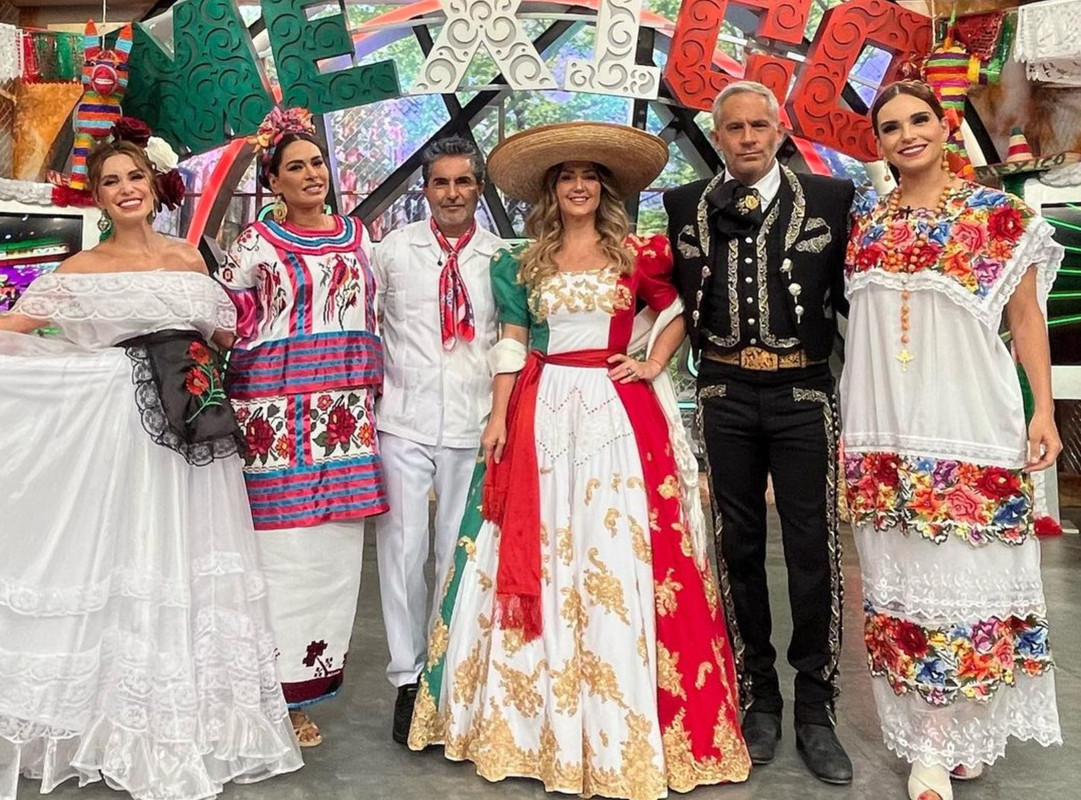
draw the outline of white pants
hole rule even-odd
[[[390,510],[376,519],[378,565],[382,610],[390,655],[387,677],[396,688],[417,681],[425,663],[427,638],[431,613],[424,571],[429,552],[429,492],[434,488],[437,498],[435,521],[435,591],[440,590],[451,565],[471,479],[476,463],[477,448],[451,448],[420,444],[391,434],[379,433]]]

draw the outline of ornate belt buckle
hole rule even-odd
[[[758,347],[748,347],[740,350],[740,364],[741,368],[760,371],[777,371],[779,360],[776,354]]]

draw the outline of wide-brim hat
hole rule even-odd
[[[668,147],[661,138],[630,126],[600,122],[569,122],[536,127],[518,133],[504,140],[491,151],[487,167],[489,177],[506,196],[536,203],[543,195],[545,173],[553,166],[570,161],[584,161],[601,164],[611,172],[613,189],[620,199],[636,196],[658,176],[668,160]]]

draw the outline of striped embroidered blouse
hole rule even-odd
[[[314,231],[268,221],[254,223],[241,233],[218,276],[231,295],[239,310],[238,340],[231,356],[226,385],[247,440],[245,474],[253,519],[257,529],[304,527],[381,513],[388,507],[375,430],[374,400],[383,378],[383,347],[376,332],[374,275],[370,267],[370,245],[362,225],[350,217],[334,217],[334,227],[327,231]]]

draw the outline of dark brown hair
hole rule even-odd
[[[96,196],[102,177],[102,173],[105,162],[114,155],[127,155],[146,176],[153,199],[155,210],[160,210],[161,203],[155,180],[156,171],[143,148],[129,141],[123,140],[114,140],[96,146],[87,157],[87,185],[92,194]]]
[[[878,118],[883,106],[891,100],[901,95],[911,96],[923,101],[931,108],[937,118],[941,120],[945,118],[945,112],[938,98],[928,85],[918,81],[904,80],[891,83],[881,89],[872,104],[870,111],[870,116],[875,137],[879,137]]]
[[[272,148],[270,157],[262,166],[259,172],[260,182],[266,189],[270,189],[269,176],[273,175],[277,178],[282,161],[283,153],[287,146],[297,141],[305,141],[314,144],[319,150],[324,162],[328,162],[328,156],[324,147],[314,135],[302,132],[285,134]]]

